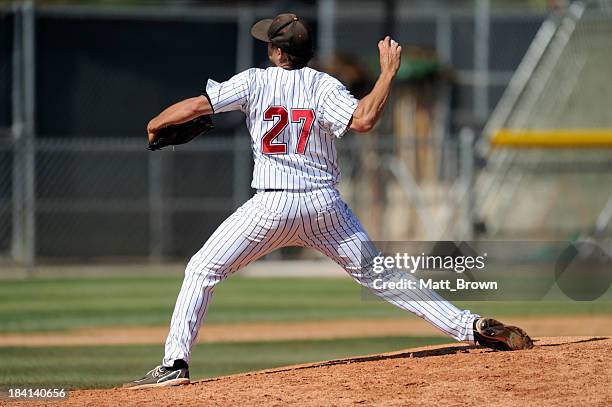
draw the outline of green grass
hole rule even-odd
[[[143,276],[115,276],[71,278],[48,278],[40,277],[24,280],[0,279],[0,333],[62,330],[83,327],[108,326],[168,325],[182,278],[174,276]],[[216,292],[206,323],[219,323],[249,321],[288,321],[311,320],[397,318],[406,317],[407,313],[383,302],[363,296],[360,288],[353,280],[316,278],[307,279],[283,278],[261,278],[253,279],[234,277],[221,284]],[[576,302],[517,302],[481,302],[457,303],[462,307],[484,315],[497,315],[612,314],[612,301]]]
[[[56,347],[32,348],[18,347],[0,348],[0,386],[47,386],[71,388],[115,387],[123,383],[140,377],[147,371],[159,363],[162,353],[161,346],[141,346]],[[394,337],[390,338],[364,338],[337,340],[324,340],[273,342],[254,342],[198,345],[195,349],[190,369],[192,378],[196,379],[282,366],[294,364],[391,351],[437,343],[448,343],[449,339],[424,337]]]
[[[74,278],[56,278],[38,277],[24,280],[10,279],[0,280],[0,333],[50,331],[84,327],[158,325],[167,325],[182,279],[175,276],[97,276]],[[380,301],[364,296],[360,287],[350,279],[321,279],[262,278],[252,279],[236,277],[222,283],[215,295],[206,323],[351,319],[372,319],[415,318],[410,314]],[[159,362],[162,354],[162,346],[146,345],[120,346],[46,347],[0,347],[0,386],[53,385],[71,388],[112,387],[140,376]],[[196,347],[192,364],[193,377],[202,378],[298,363],[389,351],[434,343],[449,342],[445,337],[393,337],[384,338],[204,344]],[[612,314],[612,300],[588,302],[483,302],[457,303],[461,307],[485,315],[565,315]]]

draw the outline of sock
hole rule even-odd
[[[176,359],[178,360],[174,360],[173,365],[171,369],[174,370],[184,369],[188,369],[188,365],[185,361],[181,359]]]

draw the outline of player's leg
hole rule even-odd
[[[203,246],[191,259],[186,268],[184,280],[173,312],[169,334],[166,341],[163,365],[169,367],[173,365],[173,361],[181,359],[187,363],[190,359],[192,346],[196,339],[199,328],[208,308],[215,286],[231,274],[260,257],[280,247],[288,245],[297,234],[297,223],[291,214],[297,211],[298,201],[293,195],[280,192],[266,192],[257,194],[223,222]]]
[[[302,215],[310,220],[305,222],[305,230],[302,237],[305,244],[318,250],[332,259],[345,269],[358,283],[371,290],[374,294],[399,307],[410,311],[429,322],[456,340],[474,343],[473,324],[479,316],[468,311],[459,309],[432,290],[427,289],[403,290],[376,289],[375,280],[394,281],[414,277],[409,274],[393,271],[382,274],[375,274],[372,267],[373,260],[379,253],[361,224],[340,197],[338,192],[330,189],[310,192],[308,199],[302,200]]]

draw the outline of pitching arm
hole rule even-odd
[[[371,92],[360,100],[349,125],[349,129],[359,132],[367,132],[371,130],[378,121],[385,107],[391,88],[392,82],[400,66],[401,60],[401,47],[397,42],[393,41],[388,36],[378,43],[381,72],[378,79]]]

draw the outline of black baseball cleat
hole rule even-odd
[[[530,349],[534,346],[532,340],[523,329],[515,326],[510,326],[506,325],[501,322],[491,318],[478,318],[473,324],[475,340],[481,345],[492,349],[505,351],[514,350]]]
[[[143,378],[124,384],[122,388],[136,389],[140,389],[157,387],[176,386],[190,383],[189,375],[189,371],[187,363],[181,360],[176,360],[172,368],[161,366],[161,365],[149,371]]]

